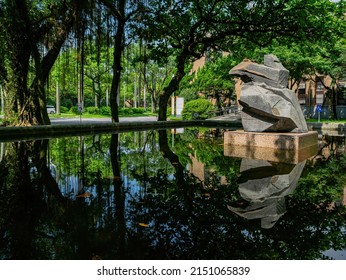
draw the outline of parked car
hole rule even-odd
[[[47,105],[46,107],[47,109],[47,113],[50,114],[55,114],[56,112],[56,111],[55,107],[51,105]]]

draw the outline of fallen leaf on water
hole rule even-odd
[[[78,195],[77,198],[87,198],[91,196],[91,193],[89,192],[85,192],[85,193]]]
[[[149,225],[145,223],[138,223],[139,226],[144,227],[148,227]]]

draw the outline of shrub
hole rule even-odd
[[[79,114],[80,113],[78,109],[78,106],[72,106],[69,111],[71,113],[75,114]]]
[[[145,113],[145,109],[140,107],[141,108],[132,108],[133,113],[136,114],[141,114]]]
[[[140,107],[138,108],[120,108],[119,110],[119,114],[124,115],[129,115],[144,114],[146,110],[144,108]]]
[[[60,113],[66,113],[70,110],[68,108],[64,106],[60,106]]]
[[[102,114],[100,115],[111,116],[111,108],[106,106],[101,107],[99,109],[99,113]]]
[[[133,114],[133,112],[132,108],[119,108],[119,114],[122,115],[129,115]]]
[[[182,89],[178,95],[180,96],[178,97],[183,97],[185,102],[186,102],[186,103],[190,101],[195,100],[196,96],[196,91],[193,89],[189,88],[185,88],[183,89]]]
[[[86,107],[85,110],[87,113],[92,114],[98,114],[99,112],[99,108],[95,107]]]
[[[208,117],[208,112],[212,110],[213,110],[214,107],[211,103],[211,102],[205,99],[195,99],[197,100],[193,100],[186,103],[182,112],[182,117],[184,120],[203,119],[207,119]]]

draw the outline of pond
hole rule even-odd
[[[233,157],[224,152],[223,129],[197,128],[175,129],[125,132],[117,134],[104,134],[0,143],[0,259],[57,259],[72,260],[95,259],[161,259],[238,259],[243,260],[346,259],[345,137],[321,135],[318,152],[307,159],[293,164],[246,158]]]

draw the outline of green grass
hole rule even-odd
[[[321,119],[320,122],[325,123],[346,123],[346,119],[336,120],[325,119]],[[308,119],[305,121],[310,122],[314,123],[319,121],[316,119]]]
[[[80,116],[79,114],[67,113],[63,113],[59,114],[51,114],[48,116],[55,118],[80,118]],[[142,114],[119,114],[119,117],[130,117],[147,116],[156,116],[156,113],[146,112]],[[99,114],[95,114],[83,113],[82,116],[82,118],[111,118],[111,116],[108,116]]]
[[[177,121],[182,120],[182,117],[170,116],[167,117],[168,120],[172,120]]]

